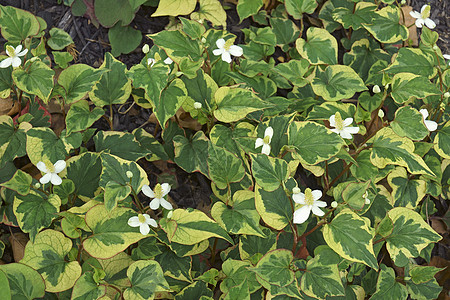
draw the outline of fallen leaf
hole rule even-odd
[[[20,233],[14,233],[9,237],[9,241],[10,241],[13,253],[14,261],[18,262],[23,258],[26,244],[29,240],[27,236],[23,233],[18,232]]]
[[[400,20],[400,24],[402,24],[406,26],[407,27],[415,23],[416,19],[411,16],[410,13],[413,9],[411,6],[403,6],[401,9],[403,13],[401,14],[403,15],[401,19]],[[409,38],[414,46],[418,46],[418,42],[417,27],[414,25],[410,27],[409,28]],[[403,18],[404,15],[404,20]]]

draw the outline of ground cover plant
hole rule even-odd
[[[450,191],[450,57],[439,49],[435,22],[430,17],[431,5],[407,14],[402,3],[394,1],[307,0],[259,1],[239,0],[236,9],[240,20],[252,20],[241,42],[223,26],[225,11],[218,0],[187,1],[195,5],[187,10],[182,1],[121,1],[136,9],[145,2],[172,19],[165,30],[148,35],[147,44],[142,47],[141,61],[129,68],[110,52],[105,54],[102,65],[96,67],[74,62],[77,51],[69,34],[58,28],[47,28],[46,22],[28,11],[0,4],[1,34],[6,41],[0,60],[0,101],[13,104],[11,109],[0,116],[0,214],[3,229],[28,234],[25,251],[12,262],[0,265],[1,299],[433,299],[447,293],[434,276],[443,269],[430,264],[433,249],[441,246],[445,230],[438,232],[431,226],[432,215],[437,213],[445,229]],[[148,165],[169,163],[207,180],[213,192],[206,203],[197,207],[180,207],[169,196],[177,185],[169,168],[155,179]],[[134,106],[153,111],[148,123],[157,124],[151,133],[143,126],[130,132],[115,130],[119,114],[129,114]],[[62,123],[58,125],[48,112],[51,105],[59,107]],[[420,42],[415,46],[408,27],[419,30]],[[0,242],[0,258],[8,244],[3,238]],[[101,9],[89,12],[88,16],[105,15]],[[405,13],[413,19],[412,24],[405,24]],[[98,129],[102,119],[110,129]],[[98,1],[75,1],[65,2],[90,4]],[[189,122],[181,120],[180,113],[189,116]]]

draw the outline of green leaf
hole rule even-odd
[[[91,111],[89,105],[89,103],[85,100],[81,100],[72,104],[66,116],[66,128],[69,135],[73,132],[83,131],[84,130],[91,127],[93,123],[102,117],[105,113],[103,109],[96,107]]]
[[[204,26],[200,23],[196,21],[191,20],[181,17],[179,17],[180,20],[183,26],[183,31],[189,36],[194,39],[201,39],[202,35],[204,34],[206,30]]]
[[[363,24],[370,24],[373,18],[378,17],[375,13],[377,7],[375,4],[367,2],[358,2],[353,10],[349,7],[338,7],[334,9],[332,14],[333,20],[340,23],[346,29],[352,28],[353,30],[357,30],[361,28]]]
[[[263,226],[262,230],[265,236],[263,237],[258,236],[254,235],[241,235],[239,238],[239,255],[242,260],[248,260],[255,264],[257,263],[262,256],[268,252],[277,248],[277,237],[275,233],[269,229]]]
[[[54,27],[49,31],[50,37],[47,41],[48,46],[54,50],[62,50],[69,45],[74,43],[71,37],[68,33],[61,29]]]
[[[182,281],[191,283],[193,281],[191,275],[192,264],[191,257],[187,256],[188,257],[181,257],[177,256],[174,252],[167,248],[166,248],[164,252],[154,258],[158,261],[162,268],[167,279],[171,278]]]
[[[295,157],[310,165],[314,165],[320,162],[327,160],[336,155],[344,144],[344,141],[336,134],[332,132],[324,126],[314,122],[307,121],[305,122],[292,122],[289,127],[288,134],[288,144],[294,146],[296,150]]]
[[[275,190],[289,178],[288,170],[288,165],[285,160],[270,157],[264,154],[256,154],[258,155],[251,154],[252,162],[252,173],[255,179],[256,183],[260,186],[265,190],[270,192]]]
[[[385,169],[380,169],[373,165],[371,161],[370,162],[371,151],[367,150],[362,150],[356,159],[357,164],[355,164],[350,167],[351,172],[354,177],[362,181],[366,181],[370,180],[376,183],[385,177],[388,173],[394,169],[394,165],[386,165]]]
[[[401,267],[407,264],[410,258],[419,256],[421,250],[423,249],[431,243],[435,243],[443,238],[433,230],[422,218],[419,214],[407,208],[401,207],[397,207],[389,211],[385,218],[389,220],[393,229],[391,234],[385,238],[386,242],[386,247],[396,265]]]
[[[31,184],[32,182],[32,178],[29,174],[24,172],[21,170],[17,170],[16,172],[10,180],[1,184],[0,185],[15,191],[19,194],[23,196],[27,195],[29,193]]]
[[[2,24],[1,33],[3,37],[7,40],[12,43],[19,43],[23,41],[28,37],[37,35],[40,29],[40,25],[38,19],[31,13],[27,11],[23,10],[10,6],[6,6],[0,5],[0,23]]]
[[[300,19],[303,17],[303,13],[312,14],[316,8],[318,3],[314,0],[285,0],[285,4],[286,10],[294,19]]]
[[[376,292],[372,295],[371,299],[375,300],[388,299],[407,299],[408,293],[405,286],[396,281],[395,273],[393,269],[386,266],[386,265],[382,264],[380,274],[379,274],[376,286]]]
[[[131,189],[130,186],[126,185],[122,185],[118,183],[111,181],[109,181],[104,188],[105,190],[104,198],[105,206],[108,212],[111,212],[117,205],[118,201],[120,201],[126,198],[131,193]]]
[[[434,174],[425,163],[421,157],[414,153],[414,143],[409,139],[396,135],[392,129],[388,128],[383,128],[374,136],[372,151],[370,158],[371,162],[378,168],[383,168],[390,164],[399,165],[407,168],[410,173],[415,174],[426,174],[434,177]]]
[[[37,60],[27,60],[23,68],[17,68],[13,70],[12,75],[14,82],[20,90],[22,90],[33,95],[36,95],[46,103],[48,102],[54,84],[53,79],[55,72],[47,66],[44,62]]]
[[[180,31],[175,30],[173,31],[164,30],[159,32],[159,33],[148,35],[158,47],[162,48],[176,63],[180,63],[181,59],[185,57],[189,58],[193,61],[198,61],[202,59],[202,50],[198,40],[193,40],[186,35]]]
[[[370,32],[379,42],[384,43],[394,43],[408,38],[408,30],[405,26],[400,24],[401,17],[401,13],[398,7],[387,6],[377,11],[375,11],[374,16],[369,24],[362,24],[366,30]]]
[[[80,276],[82,272],[81,267],[77,261],[66,261],[65,257],[69,253],[72,248],[72,241],[64,236],[61,232],[49,229],[38,234],[33,242],[28,242],[25,248],[24,257],[20,262],[29,266],[38,271],[41,275],[45,282],[45,291],[53,293],[64,291],[74,286],[75,282]]]
[[[173,211],[172,219],[161,219],[160,224],[161,228],[166,232],[170,242],[174,242],[186,245],[193,245],[211,237],[215,237],[223,239],[233,244],[233,240],[229,236],[224,229],[202,212],[198,210],[191,210],[177,209]]]
[[[204,134],[202,131],[197,131],[195,135],[190,138],[189,140],[183,136],[179,135],[174,137],[173,141],[175,149],[175,163],[187,172],[191,173],[195,171],[198,171],[208,177],[208,167],[207,162],[205,159],[208,155],[208,150],[210,142],[208,138]]]
[[[427,282],[417,284],[411,281],[406,281],[406,285],[408,292],[411,296],[411,298],[416,299],[420,299],[424,300],[431,299],[437,299],[443,288],[440,286],[436,279],[435,280],[434,278]]]
[[[260,9],[263,5],[263,0],[255,0],[257,1],[251,0],[244,0],[239,2],[238,3],[236,8],[238,14],[241,21],[241,22],[246,18],[254,15],[257,14]]]
[[[8,279],[5,273],[0,270],[0,287],[2,291],[3,295],[1,296],[6,300],[11,300],[11,292],[9,284]]]
[[[188,15],[194,11],[196,4],[196,0],[170,0],[168,1],[163,1],[159,3],[157,8],[155,12],[150,16],[152,17],[165,16],[169,16]]]
[[[136,49],[139,45],[142,39],[142,35],[141,31],[137,30],[130,26],[122,26],[118,23],[113,27],[109,29],[108,33],[108,37],[110,41],[111,45],[111,51],[112,55],[117,56],[121,54],[127,54],[131,52]]]
[[[89,232],[90,230],[87,226],[84,219],[84,214],[83,217],[82,217],[67,211],[65,212],[61,212],[59,215],[63,217],[62,221],[61,219],[61,227],[64,233],[64,234],[73,239],[79,238],[80,237],[82,233],[81,228],[85,231]]]
[[[315,27],[310,27],[307,31],[307,41],[301,38],[297,39],[296,44],[296,48],[300,55],[308,60],[312,64],[324,64],[333,65],[337,64],[337,55],[338,49],[336,40],[327,30]]]
[[[198,102],[202,104],[202,107],[209,110],[213,107],[214,95],[218,88],[217,83],[207,74],[201,69],[199,69],[195,78],[191,79],[183,75],[181,78],[185,85],[187,91],[187,95],[192,98],[194,102]]]
[[[274,70],[279,74],[291,82],[294,86],[301,87],[305,86],[308,82],[304,76],[309,70],[310,65],[307,59],[303,59],[299,60],[291,60],[286,63],[281,63],[275,66]]]
[[[212,300],[213,294],[213,293],[208,287],[206,283],[201,281],[197,281],[193,283],[184,288],[181,292],[176,295],[175,296],[175,300],[188,300],[192,299],[207,300]]]
[[[74,58],[70,53],[66,52],[52,51],[52,54],[54,58],[56,64],[62,69],[64,69],[68,67],[68,63],[75,59]]]
[[[127,132],[107,131],[99,131],[93,138],[95,144],[95,148],[97,152],[101,152],[108,153],[115,155],[126,160],[132,161],[136,161],[148,154],[147,151],[140,145],[133,134]]]
[[[222,273],[227,276],[223,280],[220,285],[220,289],[224,294],[231,293],[235,293],[236,287],[243,283],[244,287],[248,292],[253,293],[261,287],[256,278],[256,274],[250,270],[252,266],[250,262],[246,261],[227,259],[222,265]]]
[[[440,94],[440,90],[425,77],[417,75],[410,73],[398,73],[392,78],[391,89],[391,95],[395,102],[401,104],[409,100],[414,97],[418,99],[422,99],[431,95],[436,95]]]
[[[423,283],[432,280],[439,271],[443,270],[444,269],[433,267],[435,266],[420,266],[416,265],[410,269],[409,273],[412,281],[417,284]]]
[[[78,300],[91,299],[95,300],[103,297],[106,293],[107,289],[107,285],[98,284],[94,279],[94,272],[85,272],[77,281],[72,291],[71,300]]]
[[[215,100],[218,108],[214,111],[214,115],[219,121],[227,123],[235,122],[246,117],[245,116],[252,112],[271,107],[271,104],[263,101],[250,91],[242,88],[220,87],[215,94]]]
[[[330,120],[328,119],[338,111],[343,119],[353,117],[355,114],[356,109],[354,105],[349,103],[331,102],[325,102],[319,105],[314,105],[308,115],[307,120]]]
[[[151,101],[154,107],[154,112],[159,123],[164,128],[166,123],[168,119],[175,115],[179,108],[181,107],[187,96],[187,91],[184,84],[182,80],[177,78],[178,79],[173,80],[167,88],[163,90],[160,96],[152,98]]]
[[[343,201],[347,203],[350,207],[351,209],[356,210],[362,210],[365,204],[365,202],[364,195],[368,188],[370,184],[370,180],[366,182],[353,182],[347,185],[343,191],[342,193],[342,197]]]
[[[16,215],[18,223],[23,232],[30,233],[31,240],[33,240],[41,229],[49,227],[53,220],[58,217],[57,214],[59,212],[61,201],[58,195],[52,194],[45,198],[43,194],[31,190],[27,196],[16,195],[14,199],[14,214]]]
[[[450,121],[447,121],[444,126],[440,129],[434,139],[434,149],[438,154],[444,158],[449,159],[450,159]]]
[[[300,33],[298,28],[293,21],[288,19],[271,17],[270,22],[273,31],[276,37],[278,46],[282,46],[287,45],[295,41],[299,34]],[[288,49],[283,49],[286,50]]]
[[[131,83],[131,79],[126,77],[126,65],[116,59],[109,53],[105,53],[104,63],[99,68],[110,71],[105,72],[98,82],[97,81],[93,88],[89,93],[89,97],[95,105],[101,107],[113,104],[123,104],[130,96],[132,88]]]
[[[323,231],[324,238],[328,245],[337,253],[344,258],[351,261],[362,263],[376,270],[378,269],[378,265],[373,248],[373,237],[372,230],[370,226],[370,221],[366,218],[362,218],[355,213],[348,209],[344,209],[333,219],[331,223],[325,225]]]
[[[421,49],[417,48],[402,47],[400,48],[396,57],[392,64],[383,70],[389,74],[395,74],[403,72],[419,75],[426,77],[431,78],[435,76],[437,71],[434,66],[434,59],[431,53],[425,52]]]
[[[152,135],[141,128],[138,128],[133,131],[135,138],[140,144],[143,149],[147,152],[146,159],[150,161],[161,160],[169,160],[164,148]]]
[[[139,260],[130,265],[127,271],[127,275],[130,280],[131,284],[131,288],[127,288],[124,292],[124,300],[139,300],[150,299],[154,297],[156,292],[165,290],[169,290],[169,285],[164,277],[163,272],[159,263],[155,261],[151,261]]]
[[[265,236],[259,225],[260,218],[255,208],[254,193],[247,190],[239,190],[233,196],[233,203],[231,208],[219,201],[214,204],[211,210],[212,217],[224,228],[231,234],[235,234],[256,235],[261,237]]]
[[[83,241],[83,247],[90,255],[96,258],[103,259],[109,258],[121,252],[132,244],[146,237],[139,232],[139,228],[129,226],[127,223],[130,217],[136,216],[136,212],[131,209],[122,207],[118,207],[110,212],[109,213],[104,205],[97,205],[90,209],[86,214],[86,223],[92,231],[93,234]]]
[[[414,108],[408,106],[404,106],[399,108],[395,113],[395,117],[394,121],[390,123],[390,125],[396,134],[403,137],[407,137],[413,140],[421,140],[427,136],[429,132],[424,123],[422,114]]]
[[[17,157],[20,157],[26,155],[26,131],[32,127],[30,123],[24,122],[19,124],[18,128],[15,127],[12,118],[6,115],[2,115],[0,118],[0,168],[3,168],[7,162],[12,161]]]
[[[271,192],[266,191],[261,188],[258,184],[255,184],[255,203],[256,209],[263,220],[267,225],[277,230],[283,229],[292,220],[293,214],[291,207],[291,201],[286,194],[283,187],[279,187],[279,188]]]
[[[167,85],[168,78],[170,70],[169,66],[157,62],[154,66],[150,68],[140,64],[135,65],[127,72],[127,76],[132,80],[134,88],[140,88],[144,89],[146,93],[149,97],[151,101],[157,101],[161,95],[162,91]],[[124,102],[127,100],[123,100]]]
[[[136,7],[132,7],[132,6],[129,0],[119,0],[112,2],[108,0],[96,0],[94,5],[95,16],[103,27],[113,27],[119,20],[123,26],[129,24],[133,20]]]
[[[223,148],[210,144],[208,150],[207,165],[208,163],[209,176],[219,189],[225,189],[230,183],[239,181],[243,178],[245,174],[245,170],[243,166],[241,161],[234,154]]]
[[[0,273],[4,272],[9,283],[9,287],[11,295],[11,299],[25,299],[30,300],[43,297],[45,293],[45,285],[43,279],[39,273],[30,267],[26,265],[19,263],[8,263],[10,264],[0,265]],[[2,293],[4,291],[2,287]]]
[[[100,175],[102,171],[102,166],[100,158],[98,154],[90,152],[86,152],[80,155],[71,157],[66,161],[67,177],[69,179],[74,183],[75,187],[74,194],[83,197],[94,198],[95,194],[94,194],[98,188],[99,184]]]
[[[294,258],[292,252],[288,250],[284,249],[278,249],[269,252],[265,255],[260,260],[255,267],[251,268],[250,270],[256,273],[259,282],[264,281],[272,285],[276,285],[282,287],[286,286],[292,283],[295,277],[294,273],[290,268]]]
[[[203,20],[205,19],[210,21],[215,26],[222,26],[226,27],[226,23],[227,15],[221,3],[217,0],[199,0],[199,4],[200,8],[197,12],[193,12],[190,17],[194,20]]]

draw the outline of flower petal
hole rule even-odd
[[[173,62],[173,60],[169,57],[167,57],[164,61],[165,64],[172,64]]]
[[[154,199],[150,202],[149,207],[153,210],[154,210],[158,209],[160,205],[160,200],[162,199],[156,198]]]
[[[163,197],[165,196],[170,192],[171,188],[169,184],[167,183],[163,183],[162,185],[161,183],[161,188],[163,193],[162,196]]]
[[[299,209],[296,210],[293,215],[293,223],[297,224],[301,224],[305,222],[309,217],[311,211],[311,207],[306,205],[305,205]]]
[[[343,120],[343,124],[345,128],[346,127],[352,124],[353,122],[353,118],[345,118],[347,119]]]
[[[430,29],[434,29],[436,26],[435,22],[429,18],[426,18],[424,21],[425,25]]]
[[[27,54],[28,53],[28,49],[24,49],[24,50],[18,53],[17,52],[17,56],[23,56]]]
[[[236,45],[232,45],[231,47],[230,45],[229,51],[231,55],[238,57],[243,55],[243,49],[240,47]]]
[[[263,154],[270,155],[271,146],[268,144],[264,144],[262,148],[262,149],[261,153]]]
[[[339,130],[335,128],[333,129],[331,129],[329,130],[337,134],[340,134],[340,130]]]
[[[213,49],[213,54],[216,56],[221,55],[224,51],[224,49],[215,49],[214,51]]]
[[[421,14],[419,12],[415,11],[411,11],[409,14],[414,18],[419,19],[417,18],[421,18]]]
[[[16,57],[12,58],[12,66],[15,68],[21,65],[22,62],[20,58],[19,57]]]
[[[54,165],[55,173],[59,173],[65,169],[66,167],[66,162],[63,160],[58,160]]]
[[[293,193],[292,198],[294,201],[295,202],[299,204],[305,204],[305,194],[303,193],[296,193],[298,194],[294,194]]]
[[[273,128],[269,126],[269,128],[268,126],[265,130],[264,137],[268,136],[270,138],[269,143],[270,143],[272,136],[273,138],[273,132],[274,134]]]
[[[48,183],[51,179],[52,178],[52,174],[50,173],[48,173],[46,174],[39,179],[41,180],[39,180],[41,184],[44,184]]]
[[[428,5],[429,4],[424,4],[421,8],[420,13],[422,14]]]
[[[314,205],[312,207],[312,213],[317,216],[323,216],[325,213],[318,207]]]
[[[446,54],[443,54],[443,57],[448,60],[450,60],[450,55]]]
[[[314,204],[315,206],[322,207],[326,207],[327,205],[327,203],[323,201],[315,201]]]
[[[352,134],[357,134],[359,131],[359,127],[347,127],[345,128],[344,129],[344,130]]]
[[[428,110],[424,108],[419,111],[422,115],[425,120],[429,115]]]
[[[255,148],[261,147],[264,143],[263,139],[261,138],[257,138],[255,142]]]
[[[424,24],[424,20],[422,18],[418,18],[415,22],[416,27],[421,28],[422,28]]]
[[[322,191],[320,190],[313,190],[311,193],[313,197],[313,198],[315,201],[321,198],[322,196]]]
[[[152,189],[147,185],[143,185],[142,190],[142,191],[147,197],[154,198],[155,196],[155,195]]]
[[[9,67],[12,63],[12,59],[13,58],[9,57],[0,62],[0,68],[5,68]]]
[[[138,216],[132,216],[134,217],[130,217],[128,221],[128,225],[132,227],[136,227],[140,226],[141,223],[140,222]]]
[[[347,139],[352,139],[352,137],[351,133],[349,133],[346,129],[348,128],[345,128],[339,133],[342,138]]]
[[[142,235],[146,235],[150,232],[150,228],[149,225],[144,223],[145,224],[140,224],[140,232]]]
[[[336,127],[335,120],[335,115],[331,115],[333,116],[330,116],[329,120],[331,128],[332,127]]]
[[[428,120],[424,120],[425,125],[430,132],[435,131],[437,129],[438,125],[435,121]]]
[[[171,203],[164,199],[161,199],[160,202],[161,206],[166,209],[168,210],[172,210],[173,208],[171,204]]]
[[[15,52],[17,56],[17,52],[18,54],[22,49],[22,45],[20,44],[15,48],[14,52]]]
[[[147,224],[148,224],[156,228],[157,226],[158,228],[158,226],[157,222],[153,219],[150,218],[150,220],[146,220]]]
[[[232,60],[231,57],[230,53],[225,51],[226,52],[223,52],[221,57],[223,61],[228,62],[226,63],[231,63]]]
[[[51,175],[51,183],[54,185],[60,185],[62,183],[62,179],[55,173],[50,173]]]
[[[40,161],[36,164],[36,166],[41,172],[45,173],[49,173],[49,171],[46,166],[44,162]]]
[[[216,45],[219,49],[223,49],[224,46],[226,42],[223,38],[221,38],[216,41]]]

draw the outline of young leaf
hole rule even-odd
[[[401,15],[400,8],[397,7],[387,6],[375,12],[374,17],[369,24],[363,24],[364,28],[370,32],[379,42],[384,43],[394,43],[408,38],[408,30],[405,26],[400,24]]]
[[[307,31],[307,41],[301,38],[296,41],[296,48],[299,53],[302,57],[307,59],[311,64],[324,64],[333,65],[337,64],[337,51],[338,49],[336,40],[327,30],[315,27],[310,27]]]
[[[245,170],[241,162],[235,155],[228,151],[220,147],[211,144],[208,149],[208,154],[207,161],[209,173],[209,176],[219,189],[225,189],[230,183],[239,181],[243,178],[245,174]]]
[[[392,79],[391,91],[391,95],[395,102],[402,104],[407,101],[414,97],[418,99],[422,99],[431,95],[437,95],[441,93],[439,89],[425,77],[417,75],[410,73],[397,73]]]
[[[100,131],[92,138],[95,144],[95,148],[97,152],[101,152],[108,153],[115,155],[126,160],[132,161],[136,161],[145,156],[147,153],[146,149],[143,149],[141,145],[138,143],[133,134],[127,132],[107,131]]]
[[[31,184],[32,182],[32,178],[29,174],[24,172],[21,170],[17,170],[16,172],[11,179],[4,183],[0,184],[0,186],[3,186],[17,192],[19,194],[23,196],[27,195],[29,193]]]
[[[390,125],[396,134],[403,137],[407,137],[413,140],[421,140],[427,136],[429,132],[424,123],[422,114],[414,108],[408,106],[404,106],[399,108],[395,113],[395,119]]]
[[[376,292],[372,295],[371,299],[376,300],[380,300],[388,298],[397,299],[407,299],[408,293],[405,286],[396,281],[395,273],[393,269],[386,266],[386,265],[382,264],[380,274],[379,274],[376,286]]]
[[[241,21],[241,22],[246,18],[254,15],[258,13],[259,9],[263,6],[263,0],[245,0],[238,2],[236,9],[238,14]]]
[[[56,27],[54,27],[49,31],[50,37],[47,41],[48,46],[54,50],[62,50],[69,45],[74,43],[71,37],[68,33],[63,30]]]
[[[107,287],[106,285],[99,284],[93,279],[94,273],[92,272],[85,272],[76,282],[72,291],[71,300],[75,300],[94,299],[98,299],[103,297],[106,293]]]
[[[446,121],[448,122],[441,128],[437,134],[434,139],[434,149],[438,154],[447,159],[450,159],[450,121]]]
[[[314,0],[287,0],[285,1],[286,11],[295,19],[300,19],[303,17],[303,13],[312,14],[316,8],[318,3]]]
[[[263,220],[267,225],[277,230],[280,230],[287,226],[292,219],[293,213],[290,202],[291,201],[286,194],[283,187],[279,187],[279,188],[271,192],[266,191],[257,184],[255,184],[255,203],[256,209]]]

